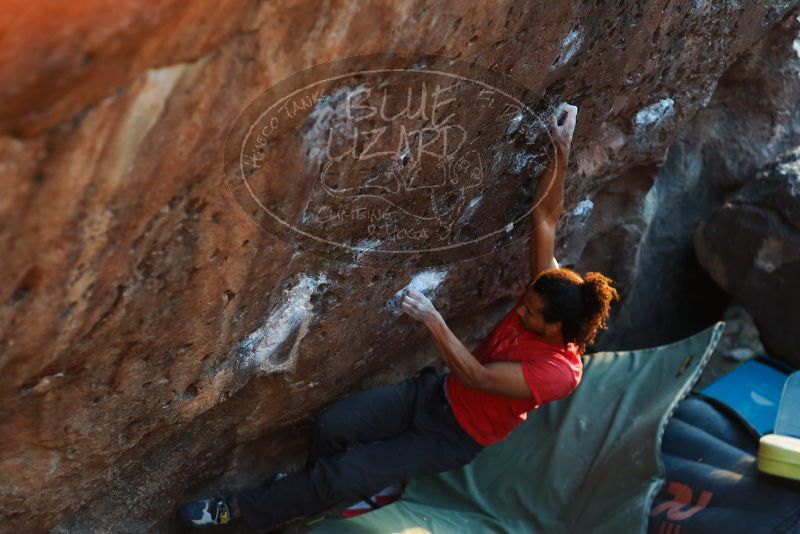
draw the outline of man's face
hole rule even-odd
[[[528,330],[535,333],[540,336],[545,336],[547,333],[547,329],[553,326],[546,322],[542,314],[544,303],[541,297],[531,289],[527,289],[524,294],[522,303],[516,308],[516,312],[519,316],[522,324]]]

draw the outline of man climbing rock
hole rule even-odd
[[[402,311],[427,327],[450,373],[440,374],[431,368],[397,384],[358,393],[338,401],[313,418],[311,451],[305,468],[284,476],[278,476],[262,487],[227,496],[190,502],[182,506],[178,515],[190,526],[220,525],[240,516],[252,528],[269,528],[296,517],[314,515],[334,505],[367,497],[387,486],[420,474],[446,471],[470,463],[483,448],[506,437],[533,409],[569,395],[579,384],[582,373],[581,355],[606,323],[612,301],[619,299],[610,279],[593,271],[582,277],[572,270],[560,268],[554,256],[555,228],[563,207],[564,180],[577,113],[577,107],[563,104],[550,120],[549,129],[554,149],[549,167],[534,189],[530,262],[533,279],[512,309],[472,354],[458,340],[428,298],[411,288],[402,299]]]

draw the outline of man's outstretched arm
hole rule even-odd
[[[422,293],[410,288],[402,301],[402,311],[426,325],[444,361],[449,368],[467,388],[477,389],[515,398],[531,398],[532,394],[525,381],[520,364],[515,362],[493,362],[485,366],[479,362],[451,331],[439,313]]]
[[[577,113],[577,107],[566,104],[562,104],[550,119],[549,131],[553,141],[550,164],[534,189],[531,240],[529,259],[532,279],[544,270],[559,266],[554,256],[556,224],[563,210],[564,183]],[[566,113],[563,125],[558,125],[558,118],[561,113]]]

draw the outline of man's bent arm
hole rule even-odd
[[[436,346],[446,364],[465,386],[473,387],[480,382],[484,367],[470,352],[452,332],[438,312],[424,322],[430,332]]]
[[[479,362],[451,331],[438,312],[425,322],[444,361],[450,369],[466,387],[490,392],[516,398],[531,398],[531,393],[525,381],[520,364],[515,362],[493,362],[486,366]]]

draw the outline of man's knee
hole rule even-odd
[[[342,418],[333,411],[329,409],[317,413],[311,416],[312,430],[312,436],[314,441],[319,444],[330,447],[335,447],[344,439],[343,432],[344,431]]]

